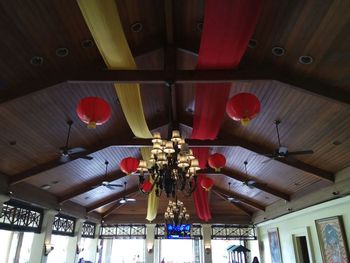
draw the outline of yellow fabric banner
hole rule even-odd
[[[148,201],[147,214],[146,219],[150,221],[150,222],[154,220],[156,218],[158,209],[159,199],[156,195],[155,193],[155,189],[154,187],[152,191],[148,196]],[[143,160],[147,161],[147,165],[149,166],[149,164],[148,162],[151,156],[151,148],[141,148],[141,153]],[[150,177],[150,182],[153,183],[152,177],[151,179]]]
[[[136,64],[130,50],[124,34],[115,0],[78,0],[79,7],[88,26],[98,48],[109,70],[110,69],[136,69]],[[149,130],[145,119],[143,109],[140,92],[138,84],[119,84],[115,83],[115,88],[125,116],[130,127],[136,137],[143,138],[152,138],[152,135]]]
[[[124,34],[115,0],[78,0],[78,4],[96,44],[109,70],[110,69],[136,69],[136,64],[130,50]],[[119,84],[115,83],[115,89],[125,116],[130,127],[135,136],[141,138],[153,138],[149,130],[144,115],[142,101],[138,84]],[[158,198],[153,191],[148,198],[147,220],[151,221],[156,217],[158,206]],[[141,149],[143,158],[146,162],[150,157],[150,149]]]

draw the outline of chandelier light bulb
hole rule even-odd
[[[152,134],[154,135],[153,136],[152,143],[159,143],[159,145],[162,141],[161,137],[160,132],[156,132]]]

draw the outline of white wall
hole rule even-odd
[[[317,235],[315,223],[315,220],[318,219],[340,215],[342,215],[347,238],[348,244],[350,244],[350,196],[337,199],[292,213],[281,217],[258,225],[258,235],[261,258],[260,262],[264,262],[268,263],[271,262],[269,245],[267,231],[271,228],[277,227],[279,231],[283,263],[292,263],[296,262],[294,252],[292,235],[298,232],[305,231],[308,227],[310,234],[311,252],[314,258],[313,262],[316,263],[322,262],[322,258]]]

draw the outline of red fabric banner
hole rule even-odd
[[[205,12],[202,36],[201,41],[197,69],[233,69],[237,67],[247,47],[249,41],[254,31],[260,12],[262,5],[262,0],[206,0],[205,5]],[[193,129],[191,138],[204,140],[209,139],[215,139],[219,131],[223,119],[231,85],[227,84],[196,84],[195,107]],[[198,217],[207,222],[211,217],[206,191],[199,186],[193,194]],[[196,154],[204,155],[199,152],[206,151],[208,156],[208,149],[200,149]],[[199,175],[199,181],[201,176]]]

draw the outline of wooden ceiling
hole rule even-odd
[[[55,196],[62,205],[71,201],[85,208],[87,212],[96,211],[108,222],[146,222],[147,197],[137,192],[137,176],[124,176],[119,169],[120,159],[130,156],[140,158],[139,146],[145,146],[148,142],[135,140],[124,116],[111,82],[77,81],[76,76],[95,77],[83,72],[105,72],[105,66],[96,46],[82,48],[82,41],[93,39],[75,1],[65,0],[44,1],[40,0],[24,1],[15,0],[8,2],[0,2],[1,17],[0,72],[0,173],[7,175],[9,185],[29,183],[35,187],[50,185],[45,191]],[[281,199],[290,200],[297,194],[306,191],[316,184],[331,185],[334,179],[334,174],[350,165],[350,58],[350,6],[347,0],[266,1],[254,35],[257,45],[253,48],[248,47],[239,70],[263,69],[273,73],[261,79],[248,79],[238,71],[231,86],[231,96],[242,91],[255,93],[261,101],[261,114],[246,128],[225,116],[217,141],[208,142],[212,153],[219,152],[227,157],[227,165],[221,173],[205,170],[216,183],[209,197],[214,223],[249,223],[254,212],[264,209]],[[204,0],[116,0],[127,40],[140,70],[161,70],[176,66],[177,70],[195,70],[204,10]],[[166,137],[169,123],[169,94],[163,83],[141,84],[142,103],[149,129],[160,131]],[[111,119],[104,125],[89,131],[75,113],[77,102],[85,96],[101,96],[110,103],[113,113]],[[176,83],[174,87],[174,116],[185,138],[190,137],[194,107],[195,83]],[[262,153],[273,153],[277,146],[277,139],[273,121],[277,119],[282,121],[280,128],[282,144],[289,147],[289,151],[312,149],[314,154],[289,160],[273,160],[268,163]],[[67,120],[74,120],[69,146],[86,148],[93,160],[75,158],[64,164],[59,162],[59,148],[64,145],[68,129]],[[127,183],[126,193],[120,188],[113,190],[96,186],[105,180],[119,184]],[[191,214],[191,222],[200,222],[196,215],[192,198],[181,197]],[[156,221],[161,222],[168,199],[162,195]],[[247,178],[243,161],[248,161],[248,176],[257,182],[253,189],[243,184]],[[126,194],[134,197],[138,201],[120,206],[118,201]],[[313,56],[314,62],[309,65],[300,64],[297,59],[304,55]],[[279,57],[272,55],[271,49],[276,46],[284,47],[286,55]],[[65,57],[55,56],[56,48],[67,47],[70,53]],[[30,63],[31,58],[36,56],[44,58],[43,64],[35,66]],[[175,60],[168,57],[169,44],[176,48]],[[142,22],[142,32],[132,32],[130,26]],[[110,161],[108,176],[104,174],[104,160]],[[171,26],[165,21],[169,14],[169,6],[169,2],[173,21]],[[227,196],[236,197],[236,202],[227,202]]]

